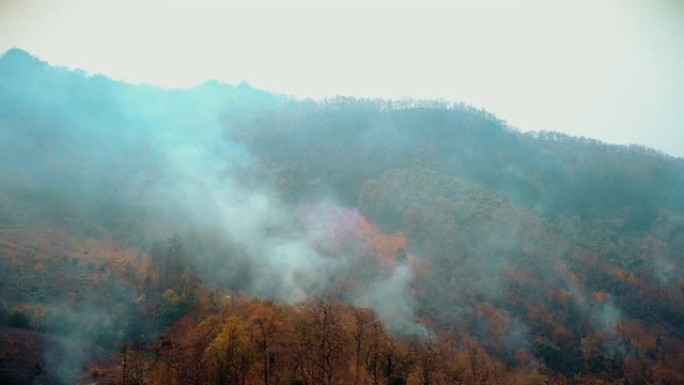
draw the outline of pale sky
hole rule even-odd
[[[0,53],[12,47],[22,48],[53,64],[69,66],[131,82],[143,82],[170,87],[191,86],[212,78],[229,83],[247,82],[258,88],[304,97],[351,96],[438,98],[464,102],[484,108],[521,130],[551,130],[623,144],[638,143],[684,158],[684,0],[429,0],[425,1],[349,0],[290,1],[262,0],[195,1],[185,0],[118,1],[0,0]]]

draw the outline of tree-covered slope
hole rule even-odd
[[[684,160],[636,146],[618,146],[551,132],[522,133],[485,111],[465,105],[434,101],[338,98],[324,101],[301,100],[254,89],[247,85],[230,86],[213,81],[188,89],[166,89],[123,83],[101,76],[49,65],[20,50],[10,50],[0,60],[0,226],[31,229],[38,225],[70,229],[96,228],[141,252],[122,279],[129,291],[116,300],[131,312],[129,325],[119,325],[125,341],[153,343],[166,325],[190,312],[168,335],[209,325],[203,350],[234,328],[252,327],[247,304],[232,318],[205,293],[239,293],[282,302],[280,322],[301,321],[327,303],[339,310],[341,319],[353,320],[354,306],[372,308],[394,338],[417,338],[418,344],[439,341],[458,349],[440,357],[438,382],[449,383],[459,351],[480,352],[507,369],[500,382],[532,369],[561,384],[596,379],[631,383],[677,383],[684,340]],[[417,381],[423,351],[408,344],[403,381]],[[14,317],[17,287],[35,272],[0,287],[0,295]],[[179,305],[161,323],[159,307],[177,300]],[[42,306],[52,300],[27,296],[21,299]],[[278,354],[297,348],[285,339]],[[463,383],[476,383],[478,375],[468,372]],[[202,356],[217,371],[224,364]],[[148,328],[139,324],[152,316]],[[395,378],[389,373],[379,383]]]

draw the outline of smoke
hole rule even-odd
[[[48,219],[60,223],[99,223],[113,229],[143,247],[174,234],[199,239],[200,247],[196,244],[187,251],[196,270],[205,281],[225,283],[256,296],[293,303],[331,294],[344,276],[368,268],[370,249],[342,247],[339,240],[360,244],[354,219],[359,213],[338,204],[335,195],[322,193],[305,205],[284,201],[276,187],[275,177],[263,167],[263,160],[226,135],[226,130],[240,130],[239,117],[254,111],[265,111],[287,103],[285,98],[265,94],[245,86],[233,87],[211,83],[186,91],[164,91],[145,86],[130,86],[51,67],[15,51],[0,70],[0,79],[8,85],[0,93],[0,124],[1,178],[0,197],[1,219],[25,222]],[[63,383],[71,383],[88,358],[86,347],[100,339],[120,339],[124,336],[101,336],[96,330],[121,331],[127,316],[94,306],[71,310],[67,304],[53,303],[47,330],[63,335],[63,342],[45,351],[46,364]],[[392,328],[407,333],[427,333],[416,322],[411,285],[413,274],[407,266],[399,266],[388,279],[380,274],[367,274],[369,290],[365,293],[350,293],[349,301],[373,307]],[[122,302],[132,305],[134,296]],[[319,225],[332,220],[330,228]]]
[[[44,327],[49,333],[44,337],[43,350],[45,370],[53,376],[63,384],[72,384],[78,376],[82,375],[88,362],[102,350],[96,346],[114,340],[118,341],[124,338],[123,332],[131,317],[124,303],[108,309],[106,307],[89,304],[74,305],[62,302],[55,302],[50,304]],[[133,301],[130,297],[128,302]]]
[[[622,311],[611,301],[607,301],[602,304],[601,303],[598,309],[590,313],[591,315],[591,320],[596,330],[602,331],[612,336],[616,333],[616,326],[623,317]]]
[[[414,273],[410,267],[402,264],[397,267],[391,276],[386,279],[373,283],[356,301],[355,305],[370,307],[376,311],[381,320],[388,324],[391,330],[402,333],[427,337],[432,335],[430,331],[423,326],[416,322],[414,310],[416,305],[415,299],[410,293],[412,292],[411,287],[414,277]]]

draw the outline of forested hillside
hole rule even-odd
[[[618,146],[552,132],[522,133],[484,110],[441,101],[338,98],[324,101],[302,100],[258,90],[244,84],[233,86],[211,81],[190,89],[166,89],[123,83],[101,76],[49,65],[16,48],[0,58],[0,365],[0,380],[10,383],[229,384],[683,384],[684,375],[684,160],[638,146]]]

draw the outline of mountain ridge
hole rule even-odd
[[[324,377],[293,371],[299,365],[316,365],[316,358],[287,355],[305,345],[301,330],[320,327],[327,314],[335,314],[340,340],[351,346],[351,325],[383,325],[376,351],[403,362],[399,367],[378,359],[375,369],[388,372],[378,383],[411,384],[434,369],[434,383],[483,383],[463,362],[473,362],[503,383],[528,382],[578,383],[599,379],[607,383],[639,384],[658,374],[677,384],[684,337],[684,160],[642,147],[617,146],[556,133],[521,133],[485,110],[441,101],[338,98],[320,101],[298,99],[238,85],[230,86],[211,81],[192,88],[171,90],[129,84],[45,64],[22,50],[0,58],[0,229],[0,246],[4,276],[0,283],[0,321],[11,327],[26,327],[63,336],[74,343],[132,354],[138,364],[150,365],[148,376],[170,375],[173,357],[208,367],[220,379],[228,364],[203,353],[223,346],[230,333],[252,329],[265,313],[284,337],[273,352],[281,381],[314,383]],[[374,374],[352,365],[351,347],[331,371],[339,383],[351,381],[350,372],[368,379]],[[89,357],[73,356],[51,363],[62,383],[69,383]],[[240,357],[254,365],[246,369],[255,384],[261,381],[255,374],[271,364],[253,361],[254,342],[243,334]],[[191,335],[199,350],[184,345],[184,335]],[[124,371],[117,356],[112,374]],[[164,362],[146,359],[156,351]],[[106,255],[123,257],[108,262]]]
[[[247,91],[255,91],[262,94],[269,94],[288,99],[295,98],[291,95],[272,93],[266,90],[254,88],[247,81],[236,84],[225,83],[217,79],[208,79],[193,86],[167,88],[148,83],[131,83],[111,78],[105,74],[91,73],[79,68],[72,68],[64,66],[54,66],[28,51],[19,47],[12,47],[0,55],[0,63],[4,61],[5,65],[24,66],[28,64],[44,69],[49,68],[54,68],[83,75],[105,78],[110,82],[133,86],[148,87],[162,91],[178,91],[207,88],[212,89],[241,89]],[[546,131],[527,131],[522,133],[533,137],[556,138],[560,138],[580,140],[619,151],[629,148],[656,156],[663,156],[673,158],[681,158],[650,147],[638,144],[614,144],[587,137],[570,135],[551,130]],[[389,105],[402,102],[429,105],[424,108],[443,108],[447,106],[458,106],[475,111],[479,111],[490,117],[495,121],[508,127],[504,121],[500,120],[488,112],[462,103],[455,104],[441,100],[405,98],[401,100],[380,98],[357,98],[368,102]],[[335,103],[346,99],[351,100],[358,99],[351,96],[338,96],[325,99]],[[304,101],[309,100],[305,98],[300,100]],[[518,129],[510,128],[516,131]]]

